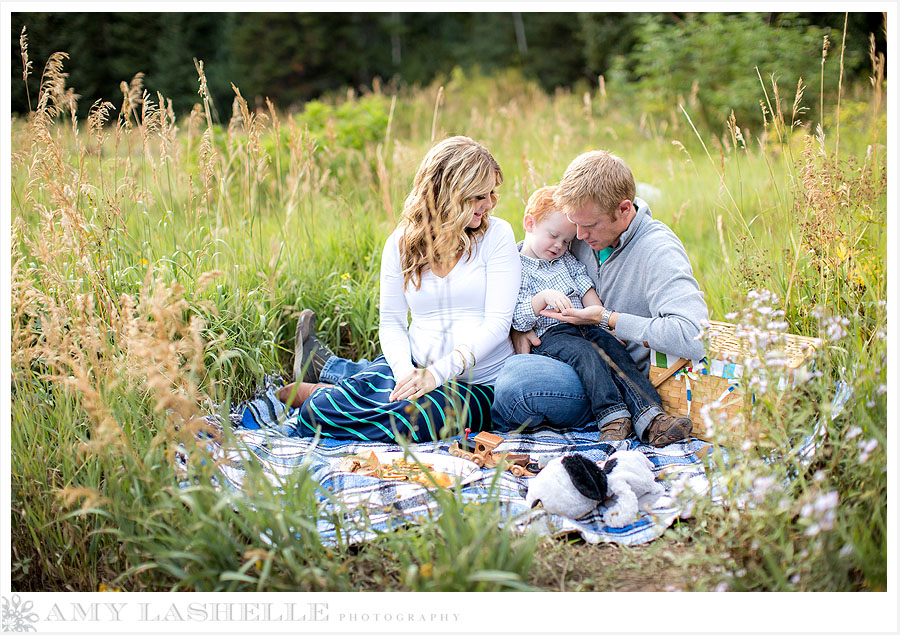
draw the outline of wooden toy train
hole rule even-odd
[[[480,467],[493,468],[500,466],[509,471],[516,477],[536,475],[528,469],[532,457],[526,454],[513,454],[506,452],[501,453],[492,451],[505,439],[499,436],[486,432],[480,432],[474,438],[474,451],[469,451],[460,447],[459,443],[455,441],[451,444],[449,451],[452,456],[470,460]]]

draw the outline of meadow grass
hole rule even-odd
[[[672,560],[674,585],[685,590],[883,590],[886,585],[886,128],[877,63],[872,86],[843,95],[838,155],[831,109],[818,131],[803,109],[777,95],[777,85],[760,86],[768,107],[757,122],[732,122],[717,130],[694,130],[688,109],[657,121],[614,94],[545,94],[513,72],[489,78],[454,73],[442,86],[372,90],[326,98],[293,115],[249,108],[237,89],[229,122],[212,122],[206,97],[181,119],[164,96],[144,92],[140,75],[124,86],[120,104],[96,104],[86,122],[74,118],[61,55],[49,61],[33,113],[12,120],[12,580],[16,590],[96,590],[101,583],[129,590],[409,590],[592,589],[590,580],[546,581],[563,543],[550,548],[505,526],[497,505],[467,505],[452,491],[438,492],[445,513],[359,545],[345,538],[330,546],[319,542],[314,524],[324,513],[313,481],[301,469],[287,482],[273,485],[252,466],[241,496],[209,484],[217,466],[201,447],[208,435],[234,444],[230,431],[207,426],[204,416],[247,397],[267,374],[288,374],[298,311],[314,308],[322,338],[347,358],[372,357],[378,353],[378,273],[382,243],[395,225],[417,164],[435,139],[465,133],[490,147],[506,175],[495,214],[511,222],[521,238],[521,214],[530,191],[557,180],[570,160],[585,149],[608,148],[628,161],[638,179],[662,191],[650,207],[681,236],[714,319],[822,338],[827,343],[811,375],[787,391],[775,388],[783,370],[761,363],[748,378],[758,399],[744,414],[751,429],[767,430],[766,439],[729,440],[722,501],[692,498],[693,520],[677,522],[662,540],[686,546],[686,555]],[[820,419],[828,429],[811,464],[791,452]],[[642,568],[660,549],[621,550],[618,569]],[[854,391],[842,414],[832,420],[831,405],[839,379]],[[176,478],[175,455],[180,447],[189,457]]]

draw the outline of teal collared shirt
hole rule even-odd
[[[611,246],[599,251],[594,251],[594,255],[596,256],[598,264],[598,269],[610,255],[615,248]]]

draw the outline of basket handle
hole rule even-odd
[[[663,382],[690,363],[690,360],[685,358],[680,358],[675,364],[667,369],[652,381],[654,388],[658,388]]]

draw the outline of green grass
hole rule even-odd
[[[886,135],[883,115],[870,92],[844,95],[839,157],[834,157],[833,119],[827,120],[821,153],[808,120],[781,136],[784,122],[736,122],[756,132],[739,143],[729,129],[694,131],[685,112],[657,121],[634,108],[636,101],[594,97],[587,115],[581,94],[546,95],[514,74],[488,78],[450,78],[435,120],[436,86],[349,101],[276,121],[257,119],[258,127],[216,126],[204,143],[205,121],[179,120],[164,161],[159,133],[142,134],[134,119],[117,133],[114,110],[101,146],[82,121],[76,134],[62,113],[49,124],[12,121],[13,274],[12,279],[12,579],[15,590],[95,590],[102,583],[129,590],[603,590],[612,577],[654,570],[659,591],[674,577],[685,590],[853,590],[886,588]],[[496,214],[512,223],[521,238],[521,212],[532,189],[558,180],[571,158],[588,149],[608,148],[628,160],[637,178],[665,192],[652,211],[680,235],[715,320],[752,307],[747,292],[768,288],[791,333],[823,337],[828,342],[814,377],[800,389],[761,393],[748,418],[769,433],[768,441],[733,448],[725,504],[697,501],[693,520],[678,522],[661,540],[645,548],[615,550],[538,540],[505,527],[495,504],[469,505],[452,492],[438,492],[445,513],[362,544],[321,545],[313,526],[324,513],[314,483],[302,470],[277,487],[252,469],[242,496],[211,488],[212,463],[195,460],[194,417],[247,397],[265,375],[290,369],[294,327],[301,308],[315,309],[323,339],[346,357],[377,355],[378,273],[382,243],[396,223],[416,166],[430,144],[434,137],[464,133],[489,146],[505,171]],[[810,433],[818,417],[828,419],[829,433],[812,466],[788,456],[793,441]],[[178,487],[171,463],[179,441],[191,449],[187,488]],[[829,405],[840,377],[855,391],[843,414],[831,422]],[[569,577],[555,575],[555,562],[578,557]],[[845,335],[831,338],[828,329],[833,318],[846,318]],[[839,496],[833,519],[814,505],[827,505],[831,491]],[[774,465],[761,460],[771,451],[788,457]],[[748,491],[757,495],[750,507],[739,503]],[[776,383],[774,370],[762,368],[759,375]]]

